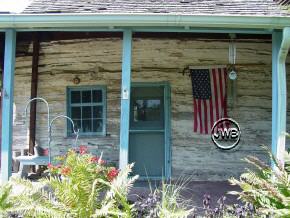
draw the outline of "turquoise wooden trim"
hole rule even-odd
[[[277,72],[278,74],[277,79],[277,118],[276,139],[277,143],[276,154],[277,159],[284,165],[285,140],[286,134],[286,128],[287,106],[287,91],[286,68],[286,57],[287,57],[290,46],[290,27],[283,29],[282,37],[281,46],[279,50],[278,59]]]
[[[157,87],[164,86],[164,87],[168,85],[170,83],[166,82],[133,82],[132,85],[132,87]]]
[[[275,31],[272,36],[272,152],[281,163],[284,164],[285,141],[286,131],[287,102],[287,91],[286,72],[286,68],[285,64],[287,55],[290,47],[290,27],[283,29],[283,32]],[[272,168],[274,165],[272,162]]]
[[[276,134],[277,126],[277,119],[278,107],[277,109],[278,101],[278,89],[277,91],[278,85],[278,68],[277,70],[278,62],[278,58],[279,50],[281,45],[282,37],[282,32],[280,31],[274,31],[272,35],[272,152],[276,157],[277,155],[277,132]]]
[[[219,33],[228,34],[232,33],[241,34],[270,34],[273,32],[272,29],[261,29],[263,30],[257,29],[241,29],[233,28],[235,29],[229,28],[201,28],[191,27],[185,26],[187,27],[132,27],[133,32],[165,32],[172,33],[170,32],[189,33]]]
[[[54,31],[71,32],[122,32],[126,29],[122,28],[106,27],[81,27],[77,28],[69,27],[65,27],[61,28],[43,28],[25,29],[17,29],[17,32],[36,32],[34,31],[41,32],[50,32]],[[0,31],[1,33],[1,28]]]
[[[152,129],[146,130],[134,130],[130,129],[129,132],[132,133],[155,133],[153,132],[159,133],[157,132],[162,133],[166,131],[162,129],[163,130],[155,130],[157,129],[151,130]]]
[[[122,74],[121,97],[121,106],[120,129],[120,144],[119,163],[119,167],[120,169],[124,169],[128,163],[128,158],[129,136],[129,129],[130,107],[130,101],[131,79],[131,67],[132,45],[132,31],[128,29],[129,30],[124,30],[123,35],[123,39],[122,62]]]
[[[288,26],[290,22],[290,17],[285,16],[283,17],[279,16],[275,17],[265,16],[250,16],[228,15],[193,15],[159,14],[100,14],[72,14],[69,13],[65,14],[6,14],[0,16],[0,28],[17,28],[34,30],[34,28],[52,28],[50,27],[59,28],[66,27],[78,28],[89,27],[87,28],[100,27],[102,28],[107,27],[132,27],[137,26],[141,27],[146,26],[156,26],[181,27],[199,27],[210,28],[214,27],[223,28],[240,28],[277,29],[281,29]]]
[[[150,176],[152,177],[144,176],[140,176],[138,179],[138,181],[144,181],[148,182],[153,181],[162,181],[166,178],[161,176],[160,177],[156,176]]]
[[[165,97],[166,101],[165,110],[165,145],[166,151],[165,155],[166,159],[165,166],[166,170],[165,172],[165,176],[167,179],[171,178],[172,161],[171,159],[172,155],[171,134],[171,88],[169,83],[168,82],[165,86]]]
[[[103,118],[102,116],[103,122],[103,128],[102,132],[96,132],[80,133],[80,136],[106,136],[107,116],[107,87],[103,85],[94,85],[90,86],[68,86],[66,89],[66,93],[67,98],[66,102],[67,112],[66,111],[67,116],[71,117],[71,106],[103,106]],[[71,101],[70,95],[71,91],[78,91],[93,90],[102,90],[102,94],[103,102],[101,103],[84,103],[86,104],[81,103],[77,104],[73,104],[69,101]],[[72,135],[69,130],[69,123],[67,123],[67,129],[66,133],[67,137],[71,136]]]
[[[166,32],[171,33],[169,32],[191,33],[221,33],[228,34],[232,33],[241,34],[272,34],[273,30],[271,29],[244,29],[222,28],[199,28],[171,27],[131,27],[132,31],[135,32]],[[121,28],[97,28],[91,27],[93,28],[51,28],[43,29],[37,28],[33,29],[33,31],[43,32],[44,31],[59,31],[80,32],[122,32],[125,30]],[[31,32],[32,30],[30,29],[17,29],[18,32],[27,32],[27,31]]]
[[[1,182],[7,182],[11,176],[12,160],[12,143],[13,137],[12,139],[13,133],[13,109],[14,87],[14,74],[15,62],[16,40],[16,31],[12,29],[8,29],[5,33],[5,43],[4,66],[4,78],[3,82],[2,115],[2,130],[1,153]]]
[[[134,82],[133,84],[132,82],[132,87],[157,87],[161,86],[164,87],[164,99],[165,97],[164,105],[165,125],[165,129],[164,131],[156,130],[131,130],[129,131],[136,132],[144,132],[142,133],[149,132],[147,133],[156,132],[164,132],[165,146],[165,164],[164,177],[167,179],[171,178],[172,160],[171,138],[171,90],[170,83],[168,82]],[[148,177],[151,179],[162,179],[162,177]],[[146,179],[146,177],[142,178],[140,179]]]

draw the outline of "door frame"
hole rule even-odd
[[[146,179],[150,178],[151,179],[164,179],[162,178],[170,179],[171,177],[171,169],[172,163],[171,158],[172,160],[171,137],[171,90],[170,83],[168,82],[132,82],[131,85],[132,88],[139,87],[163,87],[164,89],[164,139],[165,145],[164,149],[165,155],[165,160],[164,167],[165,165],[164,174],[162,177],[151,177],[149,176],[145,178],[140,177],[142,178],[140,179]],[[131,112],[130,110],[130,116],[131,114],[132,110]],[[129,128],[129,133],[130,131],[130,126]]]

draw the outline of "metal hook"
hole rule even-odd
[[[35,97],[37,98],[30,99],[27,103],[25,109],[25,122],[26,124],[27,116],[27,111],[28,107],[33,101],[37,101],[38,100],[42,101],[46,104],[47,108],[47,118],[48,122],[47,123],[47,128],[49,132],[50,117],[50,110],[48,102],[43,98],[39,97]]]
[[[49,146],[50,148],[51,139],[52,125],[55,120],[59,118],[64,118],[68,119],[71,123],[73,127],[73,131],[76,136],[74,144],[75,149],[77,145],[77,141],[79,136],[79,129],[75,130],[75,126],[73,121],[70,117],[63,115],[59,115],[57,116],[51,120],[50,124],[49,125]],[[51,159],[51,155],[49,155],[49,163]]]
[[[47,122],[48,140],[49,158],[49,163],[51,163],[51,135],[52,125],[55,120],[59,118],[64,118],[68,119],[71,123],[73,127],[73,131],[76,136],[76,138],[74,143],[74,147],[76,147],[79,135],[79,129],[75,130],[75,126],[73,121],[70,117],[63,115],[61,115],[57,116],[50,121],[50,108],[48,103],[45,99],[40,97],[35,97],[37,98],[30,99],[27,103],[25,109],[25,124],[27,120],[27,111],[28,107],[33,101],[37,101],[37,100],[41,101],[45,103],[47,107]]]
[[[33,101],[37,101],[37,100],[41,101],[45,103],[47,107],[47,130],[49,135],[50,116],[50,108],[48,103],[45,99],[40,97],[35,97],[37,98],[30,99],[27,103],[25,109],[25,125],[27,122],[27,111],[28,107]],[[48,137],[48,142],[49,156],[50,157],[50,154],[51,152],[49,144],[49,139]],[[49,163],[50,163],[50,159],[49,157]]]

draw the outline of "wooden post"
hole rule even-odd
[[[38,79],[38,73],[39,53],[39,37],[37,32],[33,34],[33,48],[32,67],[31,86],[31,94],[30,99],[37,97]],[[34,154],[34,150],[36,134],[36,110],[37,104],[36,106],[36,101],[33,101],[30,106],[30,116],[29,135],[29,153]]]
[[[119,167],[120,169],[124,169],[128,163],[128,159],[129,137],[129,128],[130,106],[130,100],[131,78],[131,64],[132,42],[132,31],[130,30],[124,30],[123,35],[123,43],[122,72],[122,76],[121,99],[121,108],[120,131],[120,146],[119,163]]]
[[[13,108],[14,86],[14,71],[15,63],[16,41],[16,31],[12,29],[8,29],[5,33],[5,43],[4,66],[4,72],[3,91],[2,114],[2,128],[1,151],[1,182],[7,182],[11,176],[12,166],[12,149],[13,115]]]
[[[273,68],[272,71],[273,76],[272,81],[273,87],[272,104],[272,152],[283,167],[284,164],[285,140],[286,134],[286,128],[287,106],[287,92],[286,69],[286,64],[285,64],[290,45],[290,27],[288,27],[283,29],[283,32],[274,31],[272,41],[273,46],[272,55]]]
[[[277,136],[276,132],[277,128],[277,111],[278,93],[277,89],[278,87],[278,59],[279,51],[281,44],[282,36],[282,32],[278,31],[274,31],[272,35],[272,152],[276,157],[277,153]]]
[[[3,94],[3,86],[4,70],[4,54],[5,42],[5,38],[0,37],[1,42],[0,49],[1,47],[0,55],[1,61],[0,59],[1,74],[1,79],[0,102],[0,133],[2,133],[2,110]],[[2,134],[0,134],[0,158],[1,156],[1,150],[2,152],[1,146],[2,138]],[[1,168],[1,160],[0,162],[0,170]]]

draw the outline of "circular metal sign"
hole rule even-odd
[[[239,124],[234,120],[230,118],[222,118],[215,122],[211,130],[211,138],[214,144],[220,149],[225,150],[229,150],[234,148],[239,144],[241,136],[241,132]]]

